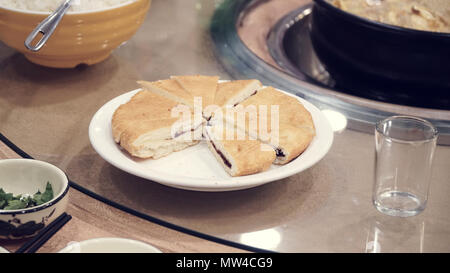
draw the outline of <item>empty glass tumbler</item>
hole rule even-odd
[[[438,133],[435,127],[429,122],[423,119],[409,116],[393,116],[381,121],[376,124],[375,133],[376,150],[375,167],[375,179],[373,193],[373,202],[376,208],[381,212],[390,215],[404,217],[416,215],[425,209],[428,197],[433,158],[437,140]]]

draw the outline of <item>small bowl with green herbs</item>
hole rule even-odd
[[[51,164],[37,160],[25,159],[8,159],[4,160],[0,160],[0,239],[19,239],[33,236],[50,223],[65,211],[67,207],[69,185],[67,177],[63,171]]]

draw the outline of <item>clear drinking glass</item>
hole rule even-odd
[[[375,133],[376,150],[375,167],[375,179],[373,193],[373,202],[376,208],[381,212],[389,215],[405,217],[416,215],[425,209],[428,196],[433,158],[437,140],[438,133],[435,127],[429,122],[423,119],[409,116],[393,116],[381,121],[376,124]]]

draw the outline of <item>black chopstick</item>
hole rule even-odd
[[[51,223],[37,234],[34,238],[27,242],[14,253],[34,253],[44,244],[69,221],[71,220],[71,216],[64,212]]]

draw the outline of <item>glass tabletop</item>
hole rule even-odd
[[[109,100],[137,88],[136,80],[160,80],[172,75],[199,74],[219,75],[222,79],[232,79],[215,56],[209,30],[210,19],[221,1],[199,0],[154,0],[143,25],[132,39],[118,49],[105,61],[93,66],[59,70],[38,66],[29,62],[20,54],[0,43],[0,131],[19,147],[37,159],[48,161],[63,169],[74,182],[106,198],[143,213],[196,231],[246,245],[281,252],[433,252],[450,251],[450,191],[448,163],[450,159],[450,147],[437,147],[428,207],[421,215],[409,218],[396,218],[383,215],[376,211],[371,202],[374,158],[374,135],[341,128],[336,131],[333,145],[326,157],[308,170],[285,179],[247,190],[214,193],[189,191],[171,188],[128,174],[107,163],[91,147],[88,136],[88,127],[94,113]]]

